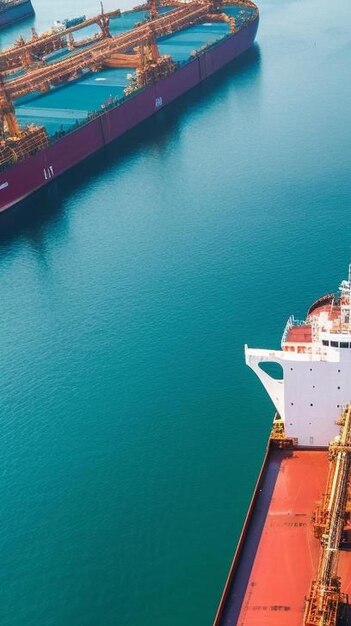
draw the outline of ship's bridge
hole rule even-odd
[[[333,356],[337,355],[339,362],[345,365],[351,363],[351,334],[335,333],[322,333],[320,338],[321,346],[321,350],[325,355],[325,361],[333,361]]]
[[[285,424],[285,433],[290,437],[298,438],[299,444],[311,446],[326,446],[338,432],[335,422],[342,407],[351,402],[350,380],[351,376],[351,265],[349,271],[349,280],[341,282],[339,295],[328,294],[315,302],[308,310],[306,319],[302,321],[296,320],[292,315],[288,320],[281,340],[281,350],[261,350],[245,347],[246,362],[256,374],[265,388]],[[282,378],[278,380],[265,371],[268,362],[278,363],[282,369]]]
[[[351,334],[335,333],[321,333],[320,338],[321,343],[323,347],[337,348],[343,350],[351,348]]]

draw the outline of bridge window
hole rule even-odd
[[[339,347],[339,346],[338,342],[334,341],[331,341],[330,343],[331,347]]]
[[[347,342],[340,342],[340,348],[349,348],[349,343]]]
[[[322,345],[325,346],[329,346],[329,341],[327,340],[322,340]]]

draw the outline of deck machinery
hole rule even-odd
[[[339,421],[341,428],[340,435],[329,445],[329,461],[330,461],[326,491],[321,502],[313,516],[314,530],[315,536],[321,541],[321,550],[317,573],[306,602],[303,626],[336,626],[340,604],[348,604],[348,599],[346,595],[341,593],[341,583],[338,570],[339,551],[346,520],[350,510],[350,500],[349,487],[351,459],[351,405],[348,405],[343,412]]]

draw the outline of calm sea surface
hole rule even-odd
[[[0,390],[1,444],[0,623],[5,626],[210,626],[265,449],[273,411],[258,382],[244,364],[243,345],[277,348],[286,318],[292,313],[302,317],[311,300],[334,288],[345,275],[350,255],[350,57],[349,2],[263,0],[257,45],[246,56],[137,129],[111,149],[72,172],[18,210],[2,216],[0,223]],[[35,0],[39,31],[56,19],[72,15],[72,1]],[[97,12],[97,1],[74,0],[74,14]],[[25,28],[24,24],[1,36],[2,46]]]

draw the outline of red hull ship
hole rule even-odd
[[[109,106],[75,129],[37,149],[34,154],[26,156],[10,166],[6,166],[0,174],[0,211],[4,211],[17,203],[107,145],[216,72],[249,48],[254,43],[259,21],[257,8],[251,2],[241,5],[255,7],[256,11],[254,16],[239,28],[230,33],[224,38],[206,49],[200,51],[185,64],[175,66],[170,74],[155,80],[151,80],[141,88],[131,93],[121,101]],[[11,95],[13,90],[15,95],[25,93],[24,79],[18,88],[19,79],[3,83],[5,91]],[[11,104],[6,97],[3,104],[5,110],[11,108]],[[174,13],[185,10],[176,8]],[[17,93],[11,83],[16,84]],[[208,14],[204,15],[204,19],[208,19]],[[123,55],[124,60],[128,55]]]
[[[275,417],[267,451],[213,626],[345,626],[351,623],[349,596],[351,589],[351,498],[350,479],[351,457],[351,265],[348,279],[341,282],[339,295],[327,294],[311,306],[304,321],[289,319],[282,338],[281,350],[262,350],[245,348],[246,362],[258,375],[279,412]],[[263,362],[280,364],[284,373],[281,379],[272,378],[261,366]]]

